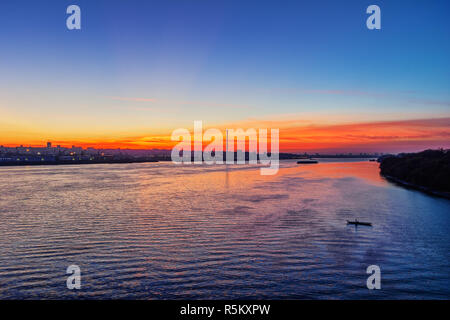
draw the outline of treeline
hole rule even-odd
[[[402,154],[395,156],[384,157],[380,162],[381,174],[409,184],[430,190],[439,192],[450,193],[450,150],[444,150],[428,150],[418,153]]]

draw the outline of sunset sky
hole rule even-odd
[[[416,151],[428,148],[450,148],[450,48],[449,1],[309,1],[159,0],[155,1],[71,0],[37,1],[1,0],[0,8],[0,145],[42,145],[49,141],[63,145],[76,145],[109,148],[171,148],[175,143],[170,141],[171,132],[178,128],[192,129],[195,120],[202,120],[206,128],[280,128],[280,150],[292,152],[391,152]],[[71,31],[66,28],[66,7],[72,4],[80,5],[82,15],[82,29]],[[381,8],[381,30],[368,30],[366,8],[375,3]]]

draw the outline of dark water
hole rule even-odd
[[[213,166],[178,166],[168,163],[28,167],[1,168],[0,222],[0,298],[122,298],[155,299],[192,298],[196,299],[227,298],[353,299],[364,298],[416,299],[429,298],[450,299],[450,201],[433,197],[393,185],[379,177],[377,163],[365,162],[324,162],[317,165],[297,165],[293,162],[284,162],[277,176],[260,176],[258,168]],[[81,290],[70,291],[66,287],[66,269],[71,263],[81,267]],[[366,286],[366,268],[373,263],[381,268],[381,290],[368,290]],[[346,226],[346,218],[372,221],[373,228]]]

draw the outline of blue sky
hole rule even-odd
[[[450,3],[446,1],[227,1],[212,0],[116,1],[108,0],[38,1],[4,0],[0,4],[0,40],[1,44],[0,109],[11,127],[16,122],[25,127],[37,121],[45,125],[53,123],[56,133],[63,128],[75,132],[80,122],[91,128],[91,133],[128,132],[180,126],[196,119],[217,123],[238,121],[246,119],[280,117],[298,114],[315,118],[331,115],[340,121],[340,115],[349,121],[369,119],[377,120],[449,116],[450,104],[450,29],[447,16],[450,12]],[[79,5],[82,13],[82,30],[70,31],[66,28],[66,7],[71,4]],[[381,8],[382,30],[367,30],[365,22],[368,16],[365,11],[370,4],[376,4]]]

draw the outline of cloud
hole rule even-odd
[[[441,118],[380,121],[371,121],[335,124],[319,124],[314,121],[295,119],[283,119],[263,120],[253,119],[216,127],[224,132],[226,128],[239,128],[243,129],[254,128],[280,129],[280,150],[284,152],[319,152],[336,153],[359,152],[403,152],[418,151],[430,148],[450,148],[450,116]],[[42,142],[36,141],[13,141],[19,144],[26,144],[30,143],[41,144],[48,140],[60,145],[74,145],[86,147],[112,148],[149,149],[170,149],[177,143],[171,140],[172,131],[166,130],[150,134],[146,133],[112,139],[102,137],[87,139],[71,140],[67,139],[43,137]],[[210,128],[205,126],[204,130]]]
[[[399,98],[406,103],[413,104],[429,106],[450,106],[450,100],[441,100],[422,98],[417,96],[419,93],[415,91],[400,91],[400,90],[389,92],[381,92],[358,90],[329,89],[313,89],[291,88],[278,88],[276,89],[271,89],[267,90],[268,92],[282,94],[295,94],[318,95],[331,95],[342,96],[357,97],[380,98]]]
[[[151,98],[142,98],[124,97],[108,97],[112,99],[112,100],[123,101],[141,102],[157,102],[157,99]]]
[[[292,127],[283,129],[280,133],[280,145],[286,150],[317,150],[326,149],[343,150],[357,147],[361,149],[367,149],[390,150],[397,148],[402,150],[409,149],[414,145],[414,148],[423,149],[429,147],[438,145],[445,148],[450,148],[449,135],[450,137],[450,118],[386,121],[355,123],[347,124],[325,125],[311,125],[300,127]]]
[[[116,101],[140,102],[149,103],[155,103],[165,105],[178,105],[176,106],[188,105],[200,107],[219,107],[224,108],[243,109],[254,108],[251,106],[239,104],[224,103],[209,101],[201,101],[179,100],[150,98],[130,97],[107,97]]]
[[[408,99],[407,102],[410,103],[424,105],[443,106],[448,107],[446,106],[450,106],[450,101],[441,100],[425,99],[415,98],[411,98],[413,99]]]

